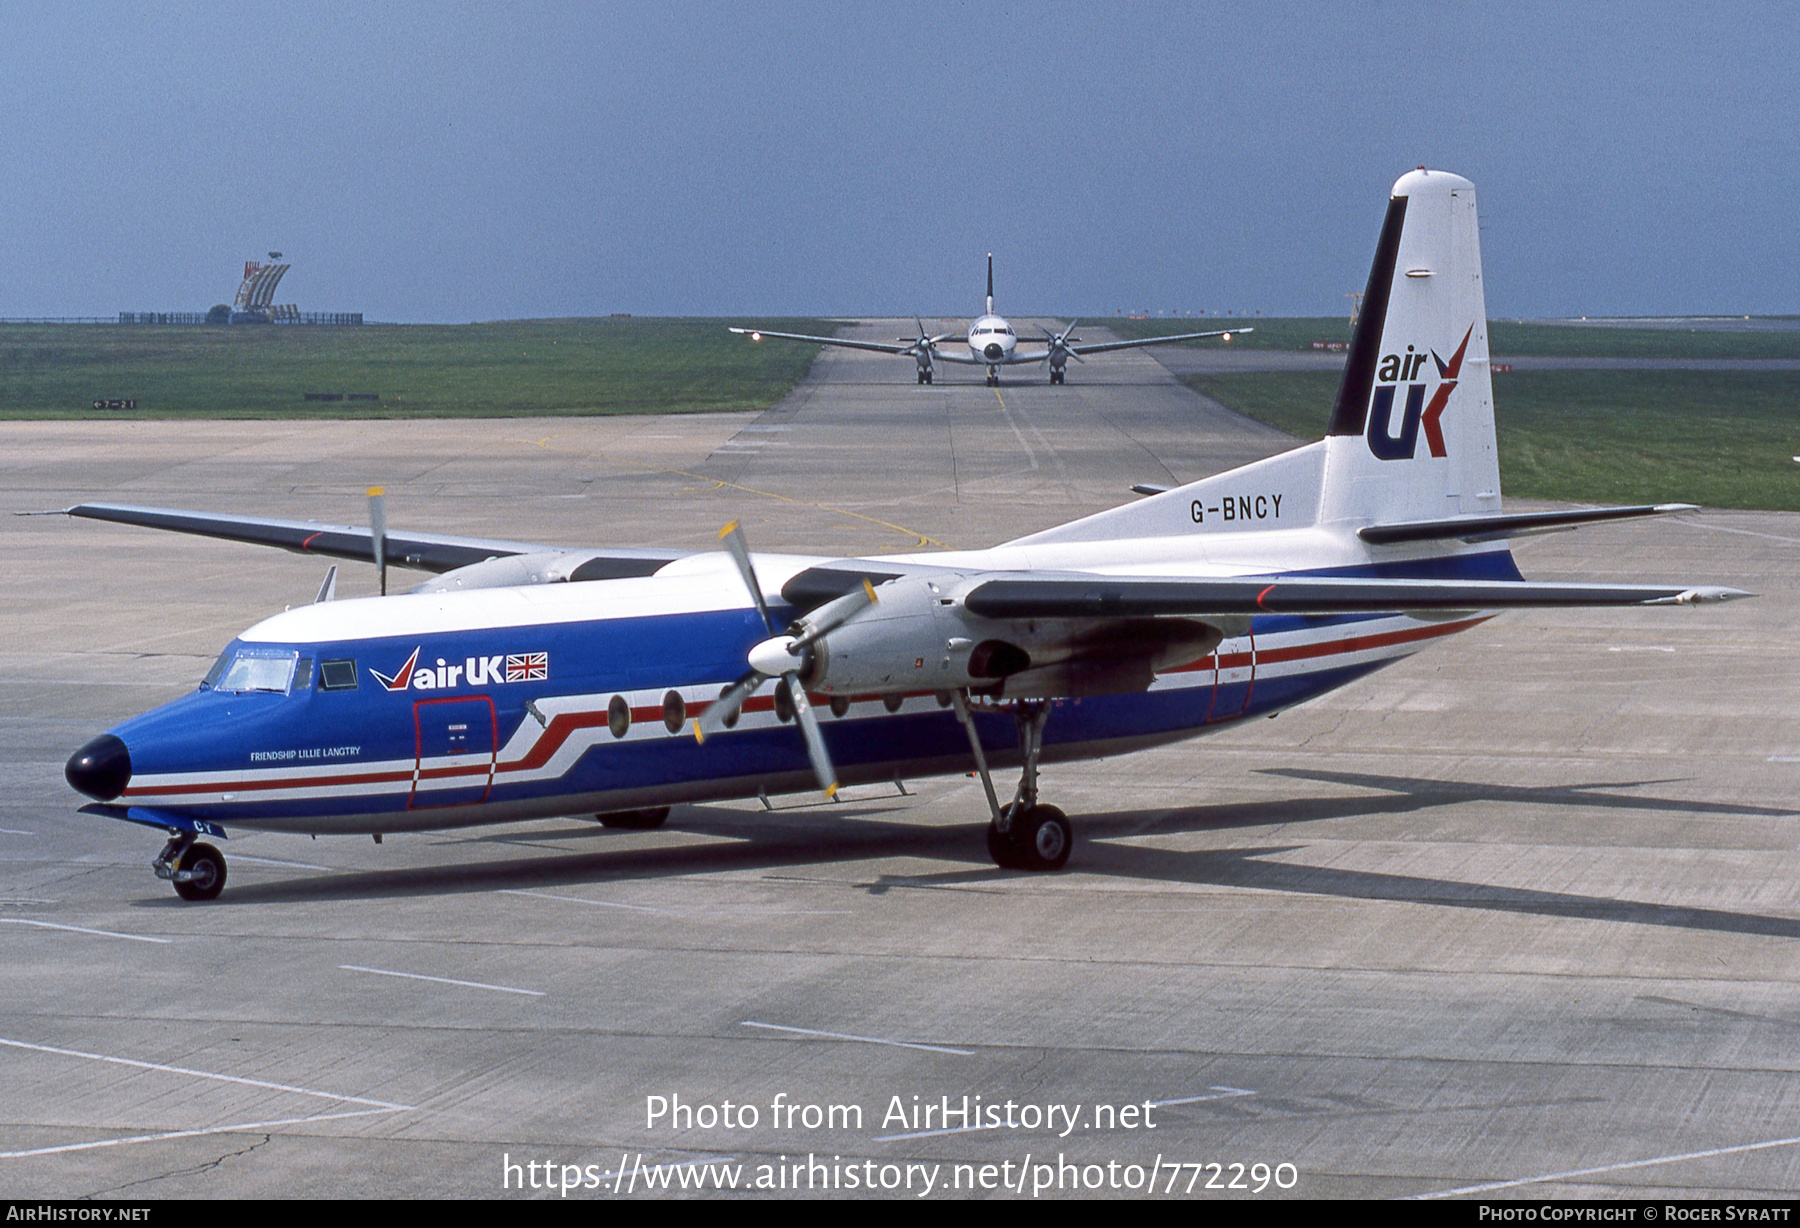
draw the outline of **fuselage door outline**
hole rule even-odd
[[[427,698],[414,702],[415,746],[415,766],[406,809],[412,810],[484,803],[490,794],[497,765],[498,739],[497,714],[491,697],[484,695]],[[474,776],[477,765],[465,760],[485,752],[487,761],[481,781],[457,788],[419,790],[422,778],[447,775]],[[450,767],[426,768],[426,761],[450,756],[464,761]]]

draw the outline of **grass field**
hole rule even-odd
[[[1800,454],[1800,372],[1634,371],[1513,372],[1493,376],[1503,493],[1514,496],[1588,502],[1692,502],[1718,507],[1800,510],[1800,467],[1790,458]],[[1245,414],[1308,440],[1322,436],[1340,378],[1333,372],[1282,372],[1190,376],[1184,382]]]
[[[725,320],[603,318],[507,322],[451,326],[373,325],[359,327],[30,325],[0,326],[0,419],[120,416],[118,411],[93,411],[94,399],[136,399],[135,417],[285,417],[525,416],[761,410],[777,402],[805,373],[817,351],[805,345],[757,345],[727,332]],[[766,327],[817,333],[834,325],[812,318],[756,321]],[[379,402],[306,402],[307,393],[379,393]]]
[[[1576,326],[1500,320],[1489,321],[1490,353],[1498,358],[1533,356],[1643,358],[1744,358],[1749,359],[1800,358],[1800,331],[1750,333]],[[1229,345],[1254,349],[1307,350],[1314,341],[1348,341],[1350,333],[1347,318],[1214,318],[1131,320],[1116,318],[1097,318],[1090,323],[1111,328],[1125,339],[1238,326],[1254,326],[1254,332],[1234,336]],[[1213,340],[1179,343],[1197,346],[1217,346],[1223,343]]]

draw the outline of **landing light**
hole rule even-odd
[[[750,336],[754,342],[759,342],[763,339],[761,333],[753,331]]]
[[[1230,333],[1227,332],[1222,335],[1222,342],[1230,342],[1232,338]]]

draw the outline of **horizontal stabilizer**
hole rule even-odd
[[[64,509],[67,515],[285,549],[292,552],[374,563],[375,545],[370,527],[93,502]],[[385,534],[387,561],[392,565],[440,574],[490,559],[556,550],[550,545],[390,531]],[[616,578],[650,575],[687,552],[622,548],[608,550],[584,578]]]
[[[962,599],[968,611],[992,618],[1064,618],[1283,614],[1306,615],[1688,604],[1748,597],[1749,592],[1719,587],[1514,582],[1308,578],[1121,579],[1098,577],[990,579],[975,585]]]
[[[1577,527],[1585,524],[1686,511],[1698,510],[1695,504],[1662,504],[1625,506],[1479,517],[1468,516],[1367,526],[1359,530],[1358,535],[1364,540],[1377,545],[1452,539],[1476,542]]]

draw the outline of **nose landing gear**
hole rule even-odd
[[[929,385],[933,383],[933,371],[925,368],[920,368],[917,372],[917,383],[923,385]]]
[[[952,692],[953,705],[969,739],[992,815],[987,834],[988,853],[1000,868],[1051,871],[1063,868],[1073,847],[1072,829],[1064,813],[1057,807],[1038,803],[1037,770],[1042,750],[1042,731],[1050,711],[1047,701],[1022,701],[1013,705],[1023,759],[1021,779],[1011,803],[1003,808],[999,805],[980,741],[968,708],[967,690]]]
[[[1050,383],[1053,385],[1062,385],[1066,383],[1066,368],[1059,366],[1054,366],[1050,368]]]
[[[987,374],[986,385],[989,387],[999,387],[1000,380],[997,368],[990,367]]]
[[[180,899],[192,902],[213,900],[222,892],[227,876],[225,858],[214,845],[196,841],[194,835],[185,833],[171,838],[152,865],[157,876],[170,881]]]

